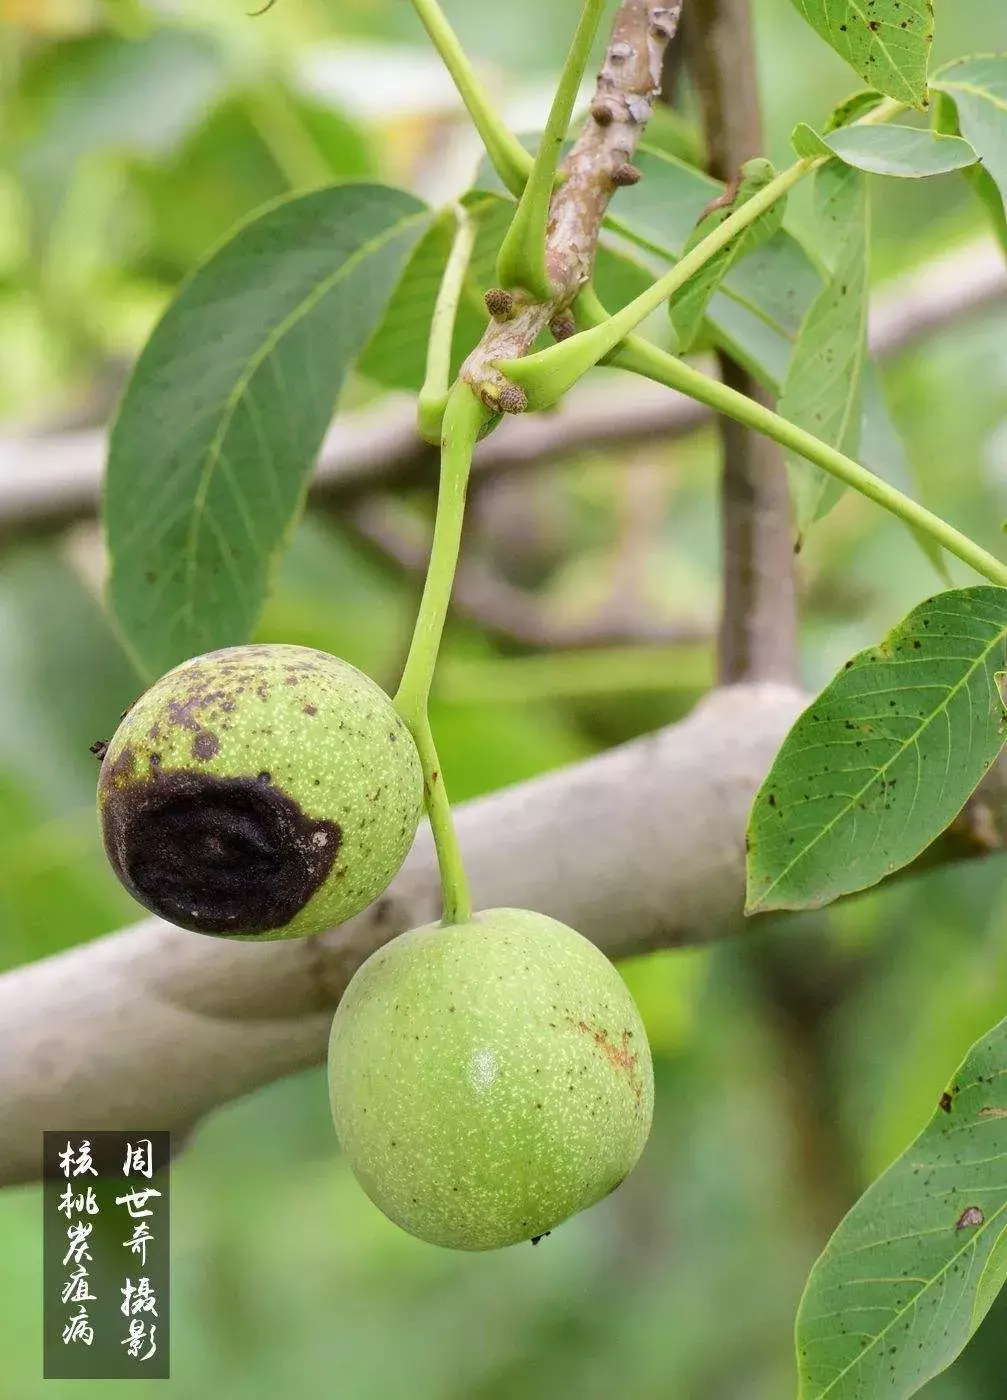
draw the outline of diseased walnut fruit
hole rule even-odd
[[[346,920],[375,899],[391,881],[412,845],[423,804],[422,772],[414,741],[383,690],[354,667],[325,653],[294,645],[251,645],[217,651],[188,660],[162,677],[128,710],[103,756],[98,788],[98,808],[105,850],[124,887],[141,903],[170,922],[199,932],[240,938],[274,938],[310,935]]]
[[[495,909],[453,926],[431,925],[404,934],[378,950],[355,974],[336,1012],[330,1041],[329,1078],[333,1116],[343,1150],[363,1188],[384,1213],[409,1232],[433,1244],[467,1250],[484,1250],[535,1239],[614,1190],[636,1164],[649,1134],[653,1103],[652,1063],[644,1028],[631,995],[615,968],[589,940],[549,917],[522,910]]]

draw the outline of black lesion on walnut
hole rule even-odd
[[[153,772],[147,780],[124,782],[102,772],[103,833],[107,855],[124,886],[146,907],[172,923],[199,932],[222,935],[254,935],[285,928],[329,876],[343,836],[338,823],[309,818],[291,798],[262,778],[222,778],[185,770]]]

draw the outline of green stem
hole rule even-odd
[[[444,924],[453,924],[467,921],[472,916],[472,899],[450,806],[426,708],[413,724],[407,720],[419,754],[423,771],[427,811],[434,840],[441,881]]]
[[[457,314],[476,238],[476,225],[460,204],[452,212],[457,225],[452,247],[439,289],[430,328],[425,379],[418,397],[418,422],[421,436],[434,445],[440,441],[442,425],[450,384],[452,347]]]
[[[866,126],[883,124],[906,110],[909,105],[894,98],[887,98],[875,108],[858,119],[854,125]]]
[[[605,5],[605,0],[585,0],[581,16],[555,95],[534,163],[517,208],[498,255],[497,276],[503,288],[522,288],[540,301],[549,301],[554,294],[546,263],[546,233],[549,210],[563,143],[571,122],[574,106]]]
[[[671,297],[713,257],[756,221],[811,171],[825,162],[823,158],[803,158],[784,171],[735,211],[663,276],[632,301],[601,324],[526,358],[499,361],[496,366],[507,378],[520,385],[527,393],[529,409],[537,410],[552,406],[591,368],[609,354],[642,321]]]
[[[1007,586],[1007,565],[940,518],[842,453],[759,403],[709,377],[648,342],[633,336],[622,344],[610,362],[674,389],[760,432],[845,483],[928,537],[996,585]]]
[[[471,902],[443,780],[429,723],[428,700],[452,589],[460,549],[467,485],[476,441],[489,414],[464,382],[459,381],[450,393],[444,415],[440,483],[431,555],[412,640],[394,705],[415,739],[423,770],[427,807],[438,855],[446,922],[465,920],[471,911]]]
[[[532,164],[531,156],[508,130],[494,109],[460,43],[436,0],[412,0],[415,10],[451,76],[497,174],[511,194],[520,198]]]

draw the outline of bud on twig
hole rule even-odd
[[[515,310],[515,298],[512,293],[502,288],[492,288],[485,293],[484,301],[488,311],[495,320],[506,321],[513,317]]]
[[[497,408],[502,412],[508,414],[519,414],[525,412],[528,406],[528,400],[525,391],[519,386],[509,382],[499,392],[496,403]]]
[[[682,6],[680,2],[667,8],[655,10],[651,19],[651,25],[652,31],[656,37],[669,41],[675,37],[677,30]]]
[[[639,168],[629,162],[625,162],[613,170],[611,178],[613,184],[617,187],[626,187],[634,185],[639,182],[642,177],[642,173]]]
[[[556,317],[550,324],[550,331],[557,342],[568,339],[577,333],[577,327],[573,316],[567,312]]]

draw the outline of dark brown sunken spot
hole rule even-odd
[[[217,735],[206,729],[202,729],[195,736],[192,746],[192,754],[194,758],[205,761],[212,759],[219,752],[220,744]]]
[[[327,879],[342,840],[338,823],[310,819],[287,795],[257,779],[216,777],[191,771],[160,772],[142,781],[126,783],[101,780],[103,839],[108,856],[122,883],[141,903],[170,922],[199,932],[228,935],[255,934],[284,928]]]

